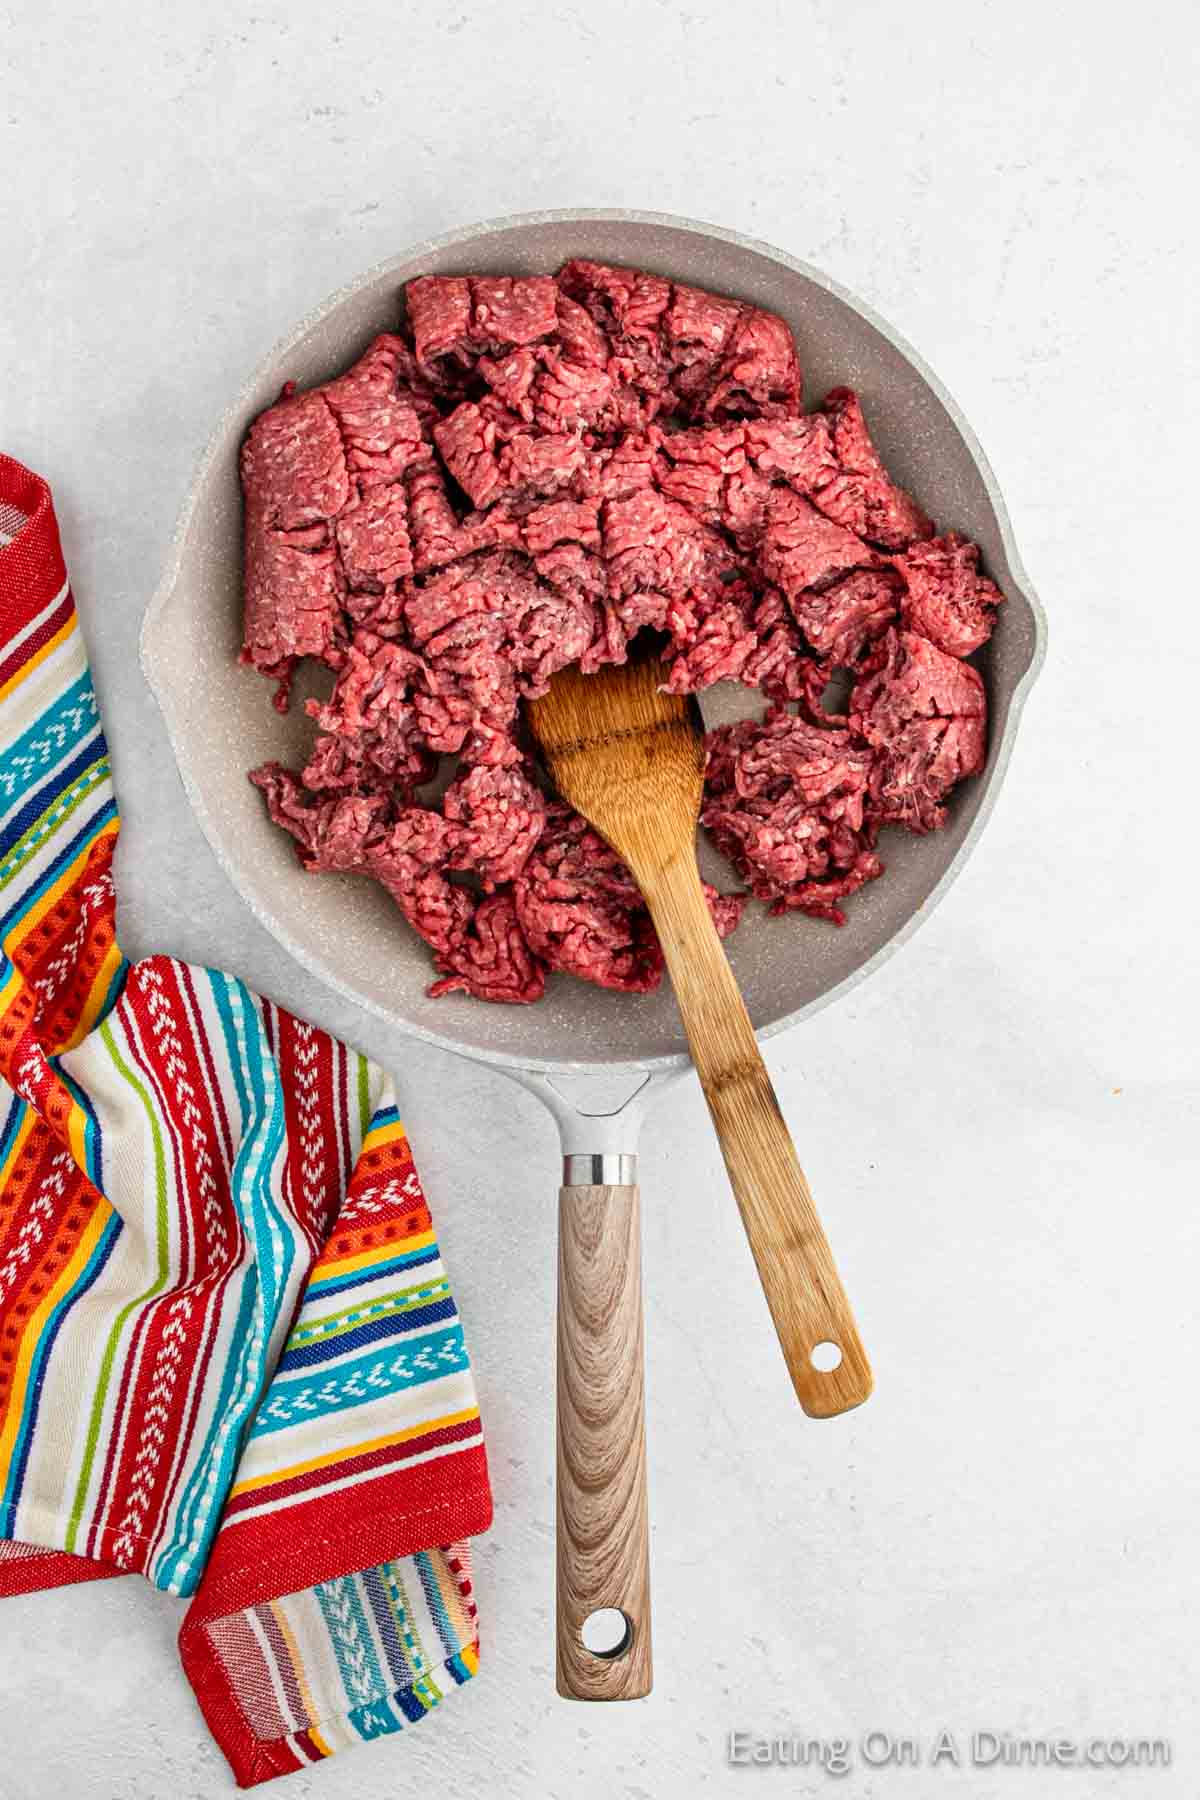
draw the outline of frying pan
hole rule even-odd
[[[227,408],[197,468],[142,635],[142,664],[165,717],[186,791],[215,854],[255,914],[300,963],[339,992],[414,1037],[499,1068],[541,1098],[558,1123],[565,1157],[559,1235],[558,1690],[577,1698],[630,1698],[650,1690],[650,1649],[641,1386],[641,1316],[636,1177],[636,1138],[645,1107],[688,1068],[684,1037],[669,989],[635,998],[558,976],[538,1006],[507,1009],[456,996],[430,1001],[428,949],[400,922],[380,885],[347,876],[305,877],[286,835],[272,826],[244,771],[267,759],[302,763],[311,728],[299,704],[280,718],[261,677],[235,663],[241,635],[241,509],[236,456],[247,425],[290,379],[305,387],[340,372],[398,318],[398,290],[421,273],[546,273],[574,256],[625,264],[751,301],[783,316],[796,333],[809,401],[840,383],[856,388],[887,466],[940,523],[973,537],[1007,601],[978,663],[990,696],[990,749],[986,770],[954,795],[947,829],[930,837],[885,833],[886,876],[855,896],[845,928],[751,910],[729,950],[756,1032],[766,1038],[809,1016],[865,978],[929,916],[979,838],[1008,763],[1022,706],[1044,655],[1044,616],[1021,567],[997,485],[970,428],[934,374],[880,317],[820,272],[767,245],[709,225],[658,213],[591,210],[517,215],[446,234],[371,269],[322,303],[272,350]],[[585,1646],[584,1620],[597,1608],[625,1614],[617,1644]],[[702,697],[708,724],[745,712],[747,695],[729,685]],[[708,876],[728,883],[728,872],[709,849]]]

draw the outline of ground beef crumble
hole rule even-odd
[[[900,823],[921,834],[942,827],[946,821],[945,800],[957,782],[982,770],[986,756],[986,696],[981,677],[972,666],[949,655],[915,632],[889,629],[873,667],[856,683],[850,698],[850,726],[875,752],[870,778],[872,816],[879,822]]]
[[[575,259],[552,277],[425,276],[407,285],[403,328],[379,336],[344,375],[301,394],[291,385],[250,427],[240,459],[245,505],[245,660],[276,684],[275,705],[286,710],[296,665],[313,658],[333,672],[329,698],[307,703],[317,735],[300,774],[270,763],[250,775],[308,871],[358,872],[381,882],[430,949],[438,978],[429,990],[518,1004],[536,1001],[555,970],[635,994],[660,985],[663,955],[631,874],[581,817],[545,791],[521,726],[520,705],[570,663],[588,672],[626,659],[630,639],[646,626],[663,634],[664,685],[691,694],[731,679],[763,693],[765,716],[710,732],[703,823],[749,893],[707,896],[720,935],[734,930],[750,898],[842,924],[844,899],[882,873],[877,836],[889,824],[921,833],[942,827],[952,788],[984,767],[987,731],[984,683],[966,659],[988,640],[1002,594],[980,569],[978,546],[936,526],[886,470],[855,392],[838,387],[805,412],[797,347],[785,322],[759,308],[639,271]],[[421,797],[444,755],[459,764],[437,802]],[[845,712],[827,710],[831,681],[842,670]]]
[[[774,913],[797,909],[841,924],[845,917],[838,902],[883,872],[874,850],[874,827],[867,814],[873,755],[846,731],[821,729],[781,709],[772,709],[762,723],[751,721],[716,729],[710,736],[706,802],[701,819],[755,896],[769,902]]]

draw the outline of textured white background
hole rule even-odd
[[[290,1796],[572,1796],[572,1800],[831,1791],[867,1796],[1195,1795],[1200,1790],[1196,1142],[1195,629],[1197,28],[1189,5],[836,0],[464,4],[464,0],[168,5],[23,0],[0,8],[0,444],[51,478],[110,735],[125,818],[119,869],[123,947],[217,960],[391,1061],[474,1346],[495,1480],[497,1523],[477,1556],[486,1656],[481,1677],[420,1729],[289,1780]],[[744,229],[816,262],[883,311],[925,354],[964,407],[992,459],[1051,624],[1051,658],[1030,703],[1006,788],[974,861],[923,933],[853,997],[768,1051],[879,1373],[871,1405],[832,1426],[805,1423],[791,1400],[695,1085],[652,1119],[644,1150],[657,1687],[647,1703],[592,1711],[557,1700],[552,1685],[552,1235],[556,1149],[548,1117],[503,1078],[392,1038],[302,977],[240,905],[192,822],[135,657],[137,631],[191,467],[225,397],[284,328],[348,276],[416,239],[499,212],[581,203],[670,209]],[[207,1800],[232,1786],[174,1660],[178,1607],[133,1580],[7,1602],[0,1612],[0,1800]],[[943,1725],[1041,1733],[1167,1733],[1177,1758],[1168,1774],[854,1771],[845,1781],[725,1766],[729,1729],[932,1733]]]

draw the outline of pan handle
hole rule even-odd
[[[564,1157],[564,1183],[559,1192],[557,1351],[556,1562],[556,1686],[562,1697],[584,1700],[627,1700],[646,1696],[653,1686],[646,1468],[639,1192],[635,1156],[575,1154]]]
[[[558,1124],[563,1150],[563,1184],[559,1193],[558,1252],[556,1522],[556,1686],[562,1697],[584,1700],[629,1700],[646,1696],[653,1686],[646,1465],[640,1218],[636,1144],[646,1101],[686,1072],[686,1066],[661,1072],[635,1067],[562,1073],[507,1069],[546,1105]]]

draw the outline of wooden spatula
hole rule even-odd
[[[870,1368],[810,1192],[768,1076],[744,1002],[707,908],[696,859],[696,834],[703,786],[704,746],[698,719],[687,699],[660,692],[664,669],[653,659],[582,675],[574,667],[555,675],[547,695],[529,704],[528,715],[557,788],[627,863],[644,896],[661,943],[690,1046],[792,1382],[804,1411],[815,1418],[837,1415],[865,1401],[873,1388]],[[812,1356],[819,1345],[840,1350],[835,1368],[820,1368],[834,1354]]]
[[[757,1045],[750,1019],[709,913],[695,857],[704,765],[703,739],[688,701],[659,692],[664,670],[652,659],[583,676],[574,668],[555,675],[548,693],[527,707],[530,721],[559,792],[594,826],[629,866],[645,898],[661,942],[689,1043],[791,1379],[804,1411],[815,1418],[837,1415],[862,1403],[872,1391],[872,1374],[815,1207]],[[650,1692],[651,1676],[638,1196],[636,1187],[575,1186],[560,1191],[558,1297],[557,1611],[559,1692],[578,1699],[628,1699]],[[625,1613],[627,1637],[607,1658],[586,1653],[580,1633],[590,1612],[611,1608]]]

